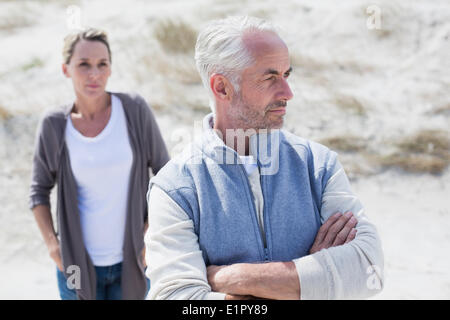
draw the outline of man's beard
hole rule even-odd
[[[242,93],[238,93],[233,97],[232,108],[230,111],[232,116],[236,122],[235,127],[239,129],[253,129],[257,130],[262,129],[280,129],[283,125],[283,115],[279,115],[279,116],[268,113],[271,109],[287,106],[286,101],[282,100],[274,102],[268,105],[262,111],[259,107],[250,105],[242,99]]]

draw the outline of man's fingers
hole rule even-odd
[[[356,229],[354,228],[358,222],[351,212],[346,212],[344,215],[337,213],[329,218],[320,228],[313,244],[310,250],[310,255],[322,249],[340,245],[347,243],[351,241],[355,238],[356,234]]]
[[[355,217],[351,217],[347,222],[342,229],[336,236],[336,237],[333,242],[332,246],[336,246],[344,244],[349,236],[352,230],[356,225],[357,224],[357,220]]]
[[[328,232],[330,227],[342,216],[342,213],[338,212],[337,212],[326,220],[325,222],[319,229],[313,244],[310,250],[310,254],[312,254],[318,251],[320,251],[323,247],[322,243],[324,240]]]
[[[345,242],[346,243],[350,242],[351,241],[355,238],[357,233],[357,229],[353,228],[349,234]]]
[[[351,212],[347,212],[338,219],[329,229],[322,244],[322,247],[327,248],[331,246],[339,232],[343,229],[346,224],[350,219],[352,217],[352,213]]]
[[[317,244],[321,244],[326,236],[329,229],[342,215],[342,213],[338,212],[326,220],[324,224],[320,227],[314,243]]]

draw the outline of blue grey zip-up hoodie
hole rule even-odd
[[[265,238],[261,237],[252,193],[245,169],[237,153],[226,145],[211,128],[212,114],[204,118],[202,138],[194,142],[179,155],[167,163],[150,182],[149,189],[155,184],[169,195],[192,219],[206,265],[221,265],[248,262],[279,261],[287,261],[308,255],[321,223],[320,218],[320,210],[323,192],[336,164],[336,153],[321,145],[296,136],[283,130],[273,130],[266,134],[261,132],[250,136],[250,152],[255,156],[261,176],[261,187],[264,199],[264,224]]]

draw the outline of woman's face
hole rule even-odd
[[[105,44],[99,41],[80,40],[75,46],[74,51],[69,64],[63,64],[63,71],[66,77],[71,78],[72,80],[75,92],[78,97],[88,98],[97,98],[104,94],[108,79],[111,74],[111,67],[109,53]]]

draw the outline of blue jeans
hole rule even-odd
[[[122,300],[121,284],[122,262],[111,266],[99,267],[95,266],[97,282],[96,293],[96,300]],[[67,280],[64,274],[57,268],[57,275],[59,292],[62,300],[77,300],[76,291],[67,287]],[[146,277],[147,285],[147,294],[150,287],[150,280]]]

